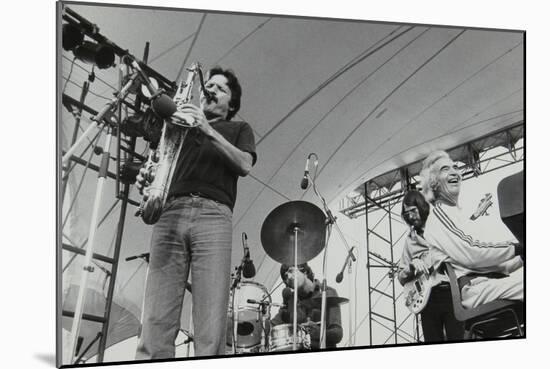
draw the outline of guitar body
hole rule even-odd
[[[414,314],[419,314],[423,310],[427,303],[428,303],[433,283],[429,275],[422,274],[414,279],[408,282],[403,286],[404,290],[405,302],[406,307]]]

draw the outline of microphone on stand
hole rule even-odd
[[[346,264],[344,264],[344,266],[341,271],[337,274],[336,278],[336,282],[339,283],[341,283],[343,279],[343,271],[345,268]]]
[[[354,261],[356,260],[355,256],[353,254],[353,249],[356,247],[354,246],[353,246],[346,257],[345,261],[341,270],[337,275],[336,277],[336,281],[337,283],[341,283],[343,279],[343,273],[350,258]]]
[[[251,299],[247,299],[246,302],[250,304],[266,305],[270,305],[271,303],[268,301],[259,300]]]
[[[207,102],[213,102],[211,101],[217,102],[217,99],[212,92],[208,91],[205,86],[203,73],[201,68],[198,69],[199,80],[201,87],[202,92]]]
[[[242,238],[244,253],[244,255],[242,263],[242,268],[243,276],[246,278],[253,278],[256,274],[256,270],[252,260],[251,260],[250,256],[250,252],[249,248],[247,244],[247,236],[245,232],[242,233]]]
[[[148,262],[149,261],[150,253],[148,252],[137,255],[131,256],[126,258],[125,261],[129,261],[134,260],[139,258],[143,258],[144,259]]]
[[[303,177],[301,181],[300,187],[304,190],[307,189],[309,182],[308,183],[309,167],[309,161],[312,154],[309,154],[306,161],[305,169]]]

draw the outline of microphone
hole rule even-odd
[[[177,110],[177,107],[174,101],[167,95],[163,93],[159,93],[156,97],[153,97],[151,103],[153,111],[163,119],[169,119],[173,117],[177,118],[182,121],[188,122],[189,116]]]
[[[149,260],[150,253],[148,252],[133,256],[131,256],[126,258],[125,261],[129,261],[140,258],[144,258],[146,261],[150,261]]]
[[[161,118],[165,119],[169,118],[177,112],[177,106],[171,98],[165,94],[161,94],[155,98],[152,102],[152,108]]]
[[[311,154],[309,154],[307,158],[305,168],[304,175],[301,181],[300,187],[304,190],[307,189],[308,185],[309,164],[309,162]]]
[[[212,101],[217,103],[217,99],[212,92],[208,91],[205,86],[204,81],[204,77],[201,68],[198,68],[198,74],[202,92],[207,102],[212,102]]]
[[[343,273],[348,262],[351,257],[352,261],[356,261],[356,259],[353,253],[353,249],[356,247],[354,245],[349,251],[349,252],[346,258],[343,266],[340,272],[338,273],[336,277],[336,281],[337,283],[341,283],[343,279]]]
[[[244,257],[242,263],[242,269],[244,278],[253,278],[256,274],[255,266],[254,266],[253,262],[250,258],[250,252],[249,248],[247,244],[247,236],[245,232],[242,233],[242,238],[244,253]]]

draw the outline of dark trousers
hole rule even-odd
[[[421,313],[422,326],[424,337],[424,342],[436,342],[464,340],[464,324],[456,320],[454,316],[451,291],[448,284],[436,286],[432,289],[428,303]]]

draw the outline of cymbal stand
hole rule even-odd
[[[84,270],[81,277],[78,296],[71,329],[71,334],[69,339],[72,349],[72,357],[76,357],[77,339],[79,334],[83,311],[85,303],[85,294],[89,276],[94,270],[92,264],[93,252],[95,244],[96,229],[98,225],[100,205],[102,201],[104,184],[107,177],[108,169],[110,158],[110,151],[113,132],[116,128],[109,124],[107,132],[103,154],[99,170],[95,196],[93,206],[90,226],[88,238],[88,244],[83,265]],[[119,103],[127,96],[133,83],[138,74],[134,74],[115,97],[92,119],[97,124],[91,124],[87,130],[67,152],[63,157],[63,164],[68,160],[85,137],[91,133],[93,127],[98,126],[102,123],[106,114],[116,108]]]
[[[315,168],[315,175],[312,177],[307,171],[306,173],[316,196],[320,199],[327,218],[326,220],[327,232],[326,242],[324,250],[322,274],[323,278],[321,286],[322,297],[321,312],[320,341],[320,349],[326,349],[326,289],[327,285],[326,280],[327,258],[328,246],[331,232],[334,225],[352,261],[356,261],[356,257],[354,256],[352,251],[336,221],[336,217],[334,217],[323,196],[319,192],[315,183],[315,179],[317,172],[318,158],[315,153],[311,153],[310,156],[314,156],[315,160],[314,164]]]

